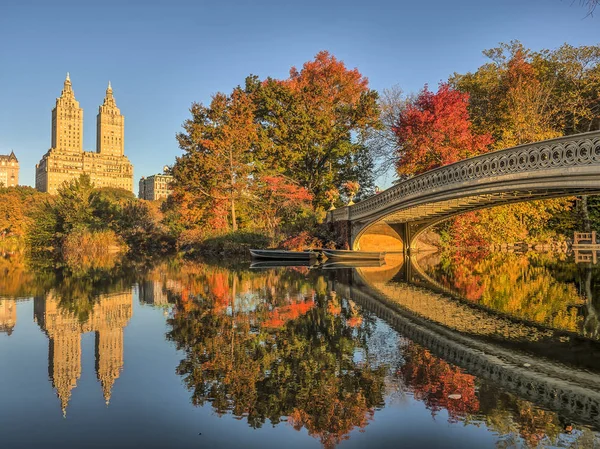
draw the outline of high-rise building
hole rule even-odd
[[[172,192],[170,185],[174,178],[170,175],[164,174],[157,174],[146,177],[142,177],[139,182],[139,190],[138,195],[139,199],[152,200],[166,199]]]
[[[96,152],[83,151],[83,111],[75,97],[69,75],[67,74],[61,96],[57,98],[55,107],[52,112],[52,132],[51,147],[36,166],[36,188],[44,192],[55,193],[62,184],[77,178],[85,172],[97,187],[115,187],[133,191],[133,166],[124,154],[124,118],[116,104],[111,86],[109,82],[103,103],[99,108],[97,119],[97,139]]]
[[[19,175],[19,163],[13,151],[11,151],[10,155],[0,155],[0,186],[5,187],[13,187],[18,185]]]

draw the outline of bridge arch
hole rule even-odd
[[[435,169],[400,183],[355,205],[338,209],[329,213],[328,220],[333,223],[347,223],[349,246],[354,249],[363,249],[363,239],[383,224],[389,226],[404,244],[404,251],[409,250],[418,235],[431,226],[461,213],[502,205],[526,201],[600,193],[600,131],[559,138],[488,153]],[[387,249],[382,245],[379,250]]]

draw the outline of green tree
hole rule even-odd
[[[297,181],[313,195],[313,205],[326,206],[325,192],[332,187],[340,187],[346,180],[355,180],[359,173],[369,171],[371,161],[360,155],[364,148],[361,143],[367,136],[367,131],[380,126],[376,91],[368,89],[368,81],[356,69],[350,70],[332,55],[324,51],[317,54],[313,61],[306,62],[301,70],[291,68],[289,78],[282,80],[267,78],[264,82],[253,76],[246,78],[246,91],[252,95],[256,105],[256,118],[261,127],[260,154],[262,163]],[[362,180],[365,186],[373,183]],[[358,166],[366,162],[367,166]]]

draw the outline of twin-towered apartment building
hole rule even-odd
[[[66,182],[77,178],[83,173],[87,173],[96,187],[114,187],[133,191],[133,166],[124,154],[124,118],[116,104],[111,86],[109,82],[105,97],[97,116],[96,152],[83,150],[83,111],[75,97],[69,75],[67,74],[62,92],[52,112],[52,128],[51,147],[36,166],[36,188],[42,192],[56,193],[59,186]]]
[[[56,104],[52,111],[51,147],[36,166],[35,186],[37,190],[54,194],[62,184],[78,178],[81,174],[86,173],[96,187],[112,187],[133,191],[133,166],[124,153],[124,118],[116,104],[112,88],[109,81],[103,102],[100,106],[96,121],[97,132],[96,137],[96,151],[83,151],[83,111],[75,97],[70,78],[67,72],[62,92],[56,100]],[[141,179],[139,197],[150,200],[166,198],[171,192],[169,185],[173,177],[166,174],[160,174]],[[19,163],[14,152],[6,156],[0,155],[0,186],[11,187],[18,185]]]

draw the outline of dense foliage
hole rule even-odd
[[[386,111],[395,113],[395,119],[386,118],[385,122],[396,135],[395,147],[386,146],[388,152],[394,151],[398,175],[401,179],[484,152],[571,134],[595,130],[600,127],[600,46],[573,47],[567,44],[555,50],[530,51],[517,41],[483,52],[491,60],[472,73],[453,75],[447,83],[442,83],[436,94],[426,88],[416,96],[407,98],[397,96],[392,105],[387,98]],[[559,234],[568,235],[574,230],[600,228],[597,218],[598,199],[583,197],[580,201],[570,198],[520,203],[469,213],[454,219],[450,227],[446,226],[447,243],[462,246],[473,246],[520,241],[542,241],[554,238]],[[381,158],[381,139],[374,141],[373,152]]]
[[[46,196],[34,214],[34,219],[27,231],[27,240],[29,249],[34,259],[52,264],[65,262],[69,265],[80,269],[91,268],[109,268],[115,264],[114,256],[121,253],[140,254],[150,254],[163,251],[170,248],[173,242],[161,222],[161,215],[157,208],[145,201],[134,199],[132,192],[116,189],[96,189],[86,174],[81,177],[63,185],[56,196]]]
[[[256,231],[268,234],[274,243],[305,228],[311,228],[323,219],[323,209],[330,206],[327,192],[341,189],[347,181],[358,182],[361,188],[358,197],[370,194],[373,188],[373,161],[368,150],[362,142],[367,131],[380,125],[376,91],[369,90],[367,79],[355,69],[351,70],[327,52],[321,52],[299,70],[293,67],[287,80],[270,79],[260,80],[255,76],[247,77],[244,88],[236,87],[230,95],[219,93],[214,95],[209,105],[194,103],[190,111],[192,117],[185,121],[182,132],[177,137],[183,153],[172,168],[174,193],[165,206],[169,226],[181,235],[181,242],[202,241],[221,233],[239,230]]]

